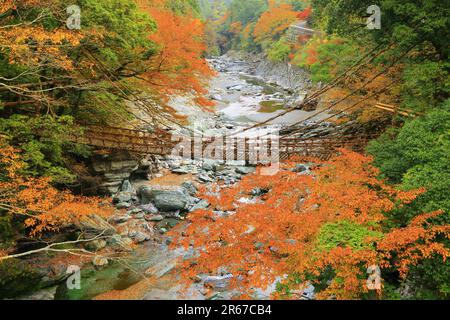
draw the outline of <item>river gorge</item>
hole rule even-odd
[[[169,247],[173,239],[165,234],[174,226],[186,224],[186,215],[195,210],[208,208],[209,202],[196,197],[199,185],[206,186],[212,190],[229,187],[240,181],[242,177],[255,171],[254,167],[249,167],[241,161],[192,160],[171,156],[140,159],[122,159],[106,164],[108,160],[94,164],[99,174],[110,175],[105,168],[115,167],[114,183],[108,182],[106,190],[112,194],[117,211],[116,215],[107,221],[100,223],[93,221],[86,222],[83,228],[96,230],[113,229],[108,240],[95,240],[89,249],[99,253],[93,261],[84,262],[81,271],[81,288],[72,290],[67,287],[66,261],[47,268],[44,276],[52,280],[35,292],[21,297],[23,299],[150,299],[230,299],[241,293],[228,289],[227,284],[232,274],[228,274],[225,268],[216,274],[199,276],[198,282],[187,289],[180,283],[180,274],[184,271],[177,266],[180,260],[190,259],[196,255],[195,250]],[[216,102],[216,112],[205,112],[185,97],[174,97],[170,103],[172,108],[188,118],[190,129],[207,136],[233,133],[274,117],[287,108],[299,104],[313,88],[307,74],[302,70],[286,64],[269,62],[262,57],[233,52],[224,56],[208,60],[217,73],[210,83],[208,96]],[[253,129],[255,135],[273,128],[280,130],[287,125],[299,122],[315,112],[296,110],[270,122],[261,128]],[[328,117],[328,113],[324,112],[302,125],[309,126],[318,134],[329,129],[330,123],[323,123],[317,128],[314,123]],[[275,283],[267,288],[257,288],[253,293],[253,299],[268,299],[275,288]],[[101,258],[104,250],[115,250],[123,253],[120,259]],[[231,213],[217,211],[217,217],[224,216]],[[305,165],[301,174],[308,174],[309,168]],[[216,182],[222,182],[221,187],[216,186]],[[253,201],[250,197],[244,201]]]

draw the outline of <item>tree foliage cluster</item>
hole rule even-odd
[[[214,21],[217,34],[217,42],[222,52],[232,49],[244,50],[256,52],[261,51],[268,51],[275,46],[275,42],[280,40],[291,23],[297,20],[307,6],[307,1],[295,0],[263,0],[239,1],[235,0],[230,2],[226,11],[217,17]]]
[[[85,125],[105,125],[122,126],[134,118],[133,110],[128,107],[132,103],[145,101],[145,111],[152,115],[162,113],[170,94],[190,94],[202,107],[210,103],[204,96],[204,84],[213,73],[205,61],[204,23],[200,20],[200,7],[198,1],[160,0],[77,0],[70,3],[80,7],[81,29],[71,29],[66,21],[76,18],[67,12],[67,0],[10,0],[1,2],[0,11],[0,134],[2,145],[0,188],[1,193],[0,228],[2,235],[13,237],[15,231],[34,231],[33,236],[43,232],[57,231],[58,227],[69,224],[84,214],[95,213],[98,199],[79,198],[55,188],[74,186],[77,181],[76,173],[70,170],[73,163],[86,159],[90,154],[90,148],[69,142],[70,136],[83,134]]]
[[[408,1],[386,0],[379,3],[382,16],[381,30],[369,30],[357,27],[365,23],[366,8],[371,4],[367,1],[348,1],[336,3],[318,0],[313,0],[312,4],[314,9],[313,18],[317,26],[329,33],[339,37],[359,48],[381,46],[389,49],[371,64],[378,67],[389,63],[396,57],[408,52],[387,77],[398,81],[388,93],[392,102],[406,109],[422,112],[422,116],[415,119],[397,119],[397,126],[388,130],[383,136],[370,144],[368,150],[374,157],[374,164],[380,169],[381,177],[405,190],[424,188],[428,190],[404,208],[391,211],[391,222],[393,226],[404,226],[416,217],[417,210],[429,212],[440,209],[444,214],[430,221],[437,226],[448,225],[450,216],[448,191],[449,153],[449,88],[448,84],[449,72],[447,39],[450,22],[449,16],[450,8],[448,4],[440,1]],[[415,290],[415,298],[427,298],[448,297],[449,263],[429,258],[419,265],[411,269],[410,278]],[[448,239],[440,240],[448,247]]]
[[[126,106],[140,98],[151,99],[155,102],[148,105],[148,113],[157,112],[157,105],[164,105],[170,95],[174,93],[186,93],[194,95],[202,106],[210,103],[202,96],[205,92],[203,84],[212,73],[203,57],[206,46],[203,39],[204,25],[200,19],[200,7],[196,1],[158,0],[126,1],[112,0],[99,1],[87,0],[73,1],[81,10],[81,30],[69,29],[65,24],[70,17],[66,12],[67,2],[58,0],[35,1],[31,0],[2,1],[0,20],[0,120],[1,133],[6,136],[12,144],[24,150],[30,173],[48,175],[65,182],[69,176],[64,164],[64,157],[70,153],[82,157],[86,155],[86,149],[66,143],[68,133],[78,130],[73,128],[91,124],[106,124],[113,125],[130,120],[134,116]]]
[[[199,255],[184,262],[185,271],[184,277],[189,284],[199,274],[219,274],[225,272],[233,275],[232,283],[238,291],[250,293],[258,288],[263,289],[275,282],[279,282],[278,297],[289,298],[310,282],[318,288],[318,297],[324,299],[333,298],[342,299],[391,298],[384,290],[370,291],[367,285],[367,268],[375,264],[382,269],[383,286],[399,288],[399,283],[405,280],[416,266],[424,266],[423,262],[431,258],[445,264],[450,253],[449,249],[442,240],[448,239],[450,232],[449,225],[436,225],[432,223],[433,219],[442,219],[443,211],[439,210],[429,213],[416,209],[415,217],[400,227],[392,224],[391,212],[403,209],[424,194],[424,189],[402,191],[377,178],[380,171],[371,165],[373,159],[347,150],[341,150],[341,154],[327,162],[314,161],[313,176],[292,172],[293,163],[288,163],[274,176],[263,176],[258,173],[246,177],[239,185],[219,191],[204,189],[204,195],[212,205],[209,209],[196,211],[188,217],[190,223],[188,227],[172,231],[177,240],[176,245],[192,246],[199,250]],[[441,297],[445,299],[446,293],[441,291]],[[249,198],[253,201],[242,201]]]

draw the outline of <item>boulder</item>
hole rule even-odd
[[[229,169],[226,165],[220,164],[216,164],[212,167],[214,167],[214,171],[217,173],[222,172]]]
[[[137,170],[139,166],[139,162],[135,160],[120,160],[118,161],[111,161],[110,165],[110,169],[113,171],[129,171],[131,172]]]
[[[43,301],[43,300],[47,301],[51,301],[55,300],[55,296],[58,288],[60,286],[56,285],[55,286],[47,287],[38,291],[32,293],[28,295],[22,296],[18,298],[15,298],[15,300],[37,301]]]
[[[116,181],[118,182],[111,182],[103,183],[98,186],[99,190],[99,193],[103,193],[109,195],[110,195],[114,194],[118,192],[120,186],[120,182]]]
[[[145,158],[141,160],[139,164],[140,167],[143,168],[148,168],[152,166],[152,162],[148,159],[145,159]]]
[[[138,169],[139,165],[138,161],[134,159],[132,155],[127,152],[119,152],[106,155],[97,156],[92,158],[92,168],[95,173],[101,180],[99,183],[99,191],[108,194],[113,194],[121,190],[124,185],[123,181],[128,180],[133,172]],[[128,188],[128,183],[126,183],[124,191],[132,192]]]
[[[155,190],[145,187],[140,190],[141,203],[146,204],[153,203],[158,210],[164,212],[171,212],[180,210],[181,211],[186,209],[189,201],[189,197],[182,192],[178,191]]]
[[[66,271],[67,271],[67,266],[63,263],[60,262],[49,266],[42,269],[45,273],[45,274],[41,280],[40,285],[41,288],[47,288],[58,284],[62,282],[68,278],[69,276]]]

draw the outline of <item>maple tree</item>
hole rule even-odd
[[[205,26],[203,22],[190,14],[180,15],[173,12],[165,7],[166,1],[157,1],[150,3],[143,1],[138,1],[142,9],[149,13],[151,17],[155,20],[157,27],[157,31],[150,35],[149,39],[157,45],[157,53],[150,58],[148,67],[143,77],[152,90],[163,96],[167,99],[171,94],[178,93],[194,93],[197,102],[205,106],[212,106],[211,102],[204,98],[206,81],[214,74],[203,57],[204,52],[206,52],[207,48],[203,38],[205,30]]]
[[[268,10],[261,15],[255,26],[253,34],[257,43],[261,43],[265,48],[268,44],[266,43],[274,40],[278,40],[281,36],[297,18],[298,13],[294,11],[292,6],[284,3],[278,4],[274,1],[270,1]]]
[[[107,205],[102,205],[100,199],[73,195],[68,191],[59,191],[51,185],[51,179],[46,177],[40,178],[36,178],[24,177],[20,172],[25,165],[20,158],[20,150],[9,145],[3,137],[0,141],[0,148],[2,155],[0,162],[1,177],[0,188],[1,193],[0,200],[0,209],[5,210],[9,214],[25,217],[24,222],[25,227],[29,229],[31,236],[37,236],[47,232],[56,232],[61,228],[74,223],[79,223],[83,216],[89,216],[95,214],[106,217],[112,214],[113,210]]]
[[[306,20],[311,16],[312,12],[312,7],[310,6],[308,7],[304,10],[297,14],[297,18],[300,20]]]
[[[366,285],[368,266],[375,264],[383,268],[394,266],[405,276],[409,267],[435,254],[446,260],[450,253],[438,240],[440,236],[449,237],[450,227],[426,227],[428,219],[443,213],[439,212],[428,215],[421,215],[404,228],[384,232],[383,225],[386,219],[384,213],[411,202],[425,190],[400,191],[377,179],[378,170],[370,165],[371,158],[350,151],[342,150],[340,155],[327,162],[311,159],[315,163],[314,176],[298,174],[291,171],[293,163],[285,164],[283,170],[272,177],[257,174],[245,177],[239,185],[222,190],[203,190],[203,195],[211,204],[210,210],[197,210],[188,216],[189,224],[185,229],[172,231],[177,238],[175,245],[192,246],[199,249],[199,256],[183,263],[185,280],[189,282],[199,273],[217,274],[221,269],[233,274],[232,285],[249,292],[255,288],[264,288],[286,275],[299,275],[304,280],[291,285],[291,289],[300,288],[306,281],[305,275],[313,275],[316,280],[329,267],[335,274],[329,277],[330,284],[318,294],[320,298],[336,297],[340,299],[357,298],[368,292]],[[330,224],[343,222],[356,226],[356,230],[368,230],[350,243],[345,237],[332,245],[323,246],[325,227]],[[252,197],[256,190],[262,196]],[[250,197],[253,201],[241,201]]]

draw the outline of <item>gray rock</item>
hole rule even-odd
[[[303,164],[298,164],[291,170],[294,172],[299,173],[304,172],[308,170],[308,167]]]
[[[193,211],[201,209],[207,209],[209,207],[210,203],[206,200],[201,200],[201,201],[191,207],[190,211]]]
[[[144,210],[140,208],[135,208],[126,212],[128,213],[126,214],[132,215],[142,213]]]
[[[137,219],[144,219],[145,218],[145,214],[142,212],[135,215],[136,220]]]
[[[169,218],[169,221],[170,220],[174,220],[170,218],[179,219],[181,218],[180,211],[175,211],[177,212],[168,212],[164,214],[164,215],[165,218]]]
[[[152,162],[150,160],[146,159],[142,159],[139,164],[140,168],[141,169],[145,170],[151,167],[152,166]]]
[[[112,182],[106,182],[99,185],[99,192],[103,192],[104,193],[110,195],[117,193],[119,190],[120,185],[120,181],[114,181]]]
[[[118,216],[113,216],[111,219],[112,222],[117,224],[124,223],[128,221],[133,217],[129,215],[116,215]]]
[[[141,200],[143,204],[153,203],[157,209],[163,212],[171,212],[181,210],[185,210],[188,204],[188,196],[185,194],[179,191],[154,190],[144,187],[140,191]]]
[[[39,291],[29,294],[31,295],[22,296],[16,299],[16,300],[37,301],[44,301],[42,300],[48,301],[55,300],[55,296],[58,288],[60,286],[51,286],[51,287],[39,290]]]
[[[207,175],[203,174],[201,175],[199,175],[198,178],[201,182],[209,183],[214,181],[214,179]]]
[[[180,168],[176,168],[171,170],[172,173],[183,175],[186,174],[188,174],[192,171],[188,168],[184,167]]]
[[[213,171],[214,169],[213,164],[209,162],[205,161],[202,166],[202,169],[206,171]]]
[[[230,90],[241,91],[244,87],[243,85],[237,84],[238,85],[228,86],[227,89]]]
[[[254,167],[237,167],[236,170],[237,173],[244,175],[250,174],[255,172],[256,170],[256,168]]]
[[[315,298],[315,287],[311,284],[309,284],[303,291],[301,298],[301,300],[314,300]]]
[[[159,222],[164,220],[164,217],[161,215],[148,215],[150,216],[145,216],[145,220],[151,222]]]
[[[182,186],[182,188],[186,190],[186,191],[190,196],[194,196],[198,191],[193,182],[183,182],[181,186]]]
[[[104,174],[104,178],[108,181],[113,182],[115,182],[119,184],[119,186],[121,186],[124,179],[128,179],[130,176],[130,172],[109,172]]]
[[[135,190],[134,189],[132,185],[129,180],[125,180],[122,185],[120,190],[122,191],[120,192],[130,193],[134,193]]]
[[[117,204],[116,203],[116,208],[119,209],[127,209],[131,207],[131,204],[128,202],[121,202]]]
[[[232,274],[227,274],[229,275],[221,276],[209,276],[204,279],[204,284],[213,288],[217,290],[218,289],[225,289],[228,287],[233,276]]]
[[[139,208],[145,213],[150,214],[157,214],[159,212],[157,208],[156,208],[154,204],[150,203],[149,203],[145,205],[141,205]]]
[[[58,284],[62,282],[69,277],[69,274],[67,274],[67,267],[65,264],[61,263],[56,263],[43,268],[42,270],[44,274],[42,278],[41,279],[39,286],[41,288],[45,288]]]
[[[256,196],[259,197],[267,193],[267,190],[265,190],[261,188],[256,188],[252,190],[251,193],[252,196]]]
[[[229,169],[226,165],[220,164],[216,164],[212,167],[214,167],[214,171],[217,173],[219,173],[225,171]]]
[[[133,171],[137,169],[138,169],[139,164],[138,161],[134,160],[123,160],[121,161],[112,161],[110,164],[110,169],[113,171],[121,171],[128,170]]]
[[[129,202],[132,200],[133,194],[134,193],[128,192],[120,191],[122,192],[119,192],[115,195],[114,195],[113,199],[114,203],[118,203]]]

